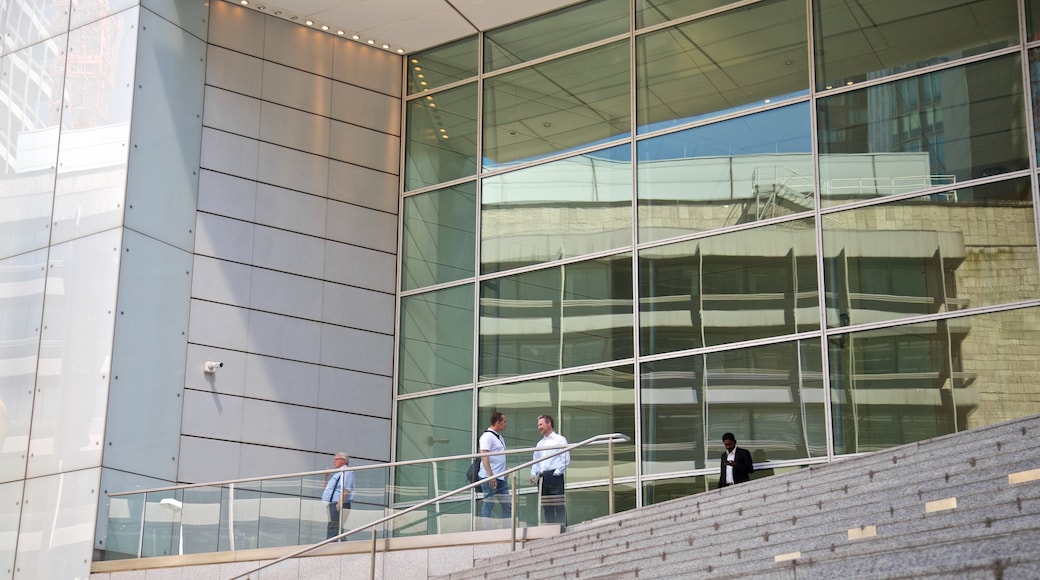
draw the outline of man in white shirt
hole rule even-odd
[[[564,492],[565,488],[564,479],[564,473],[568,466],[570,461],[569,451],[544,460],[540,459],[558,451],[553,449],[535,451],[532,458],[537,461],[532,467],[530,482],[535,483],[540,477],[541,481],[540,487],[542,499],[543,520],[548,523],[559,523],[565,527],[567,522]],[[553,418],[549,415],[543,414],[538,417],[537,428],[543,437],[537,444],[538,448],[560,446],[568,443],[565,437],[555,432]]]
[[[327,538],[331,538],[341,533],[341,527],[349,512],[354,495],[355,485],[353,471],[339,471],[329,477],[321,499],[327,504],[329,515],[329,521],[327,529]],[[333,468],[344,469],[349,463],[349,456],[343,452],[339,452],[334,455],[333,462]]]
[[[499,518],[506,519],[511,518],[511,507],[507,479],[503,476],[481,484],[484,495],[481,511],[482,520],[487,526],[495,505],[501,505]],[[506,430],[507,422],[505,414],[497,411],[491,415],[490,426],[480,437],[478,446],[481,453],[504,453],[506,448],[502,434]],[[502,474],[506,469],[506,456],[503,454],[486,456],[482,458],[478,474],[481,479],[497,474]]]
[[[750,481],[750,475],[754,470],[752,458],[750,452],[737,446],[735,436],[731,433],[725,433],[722,437],[723,444],[725,449],[721,454],[720,467],[720,477],[717,488],[720,488]]]

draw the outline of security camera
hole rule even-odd
[[[220,368],[224,366],[224,362],[212,361],[205,361],[203,369],[205,373],[214,373]]]

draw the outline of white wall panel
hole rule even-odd
[[[317,419],[317,450],[332,453],[343,450],[350,455],[380,461],[390,461],[390,420],[332,411],[319,411]]]
[[[337,120],[369,128],[381,132],[399,136],[401,128],[401,103],[399,99],[377,92],[358,87],[350,84],[335,82],[332,87],[332,109],[331,116]]]
[[[248,354],[240,350],[228,350],[204,345],[188,344],[184,373],[186,388],[232,395],[242,395],[246,389],[248,361]],[[214,373],[204,373],[204,364],[208,361],[223,362],[224,366]]]
[[[247,360],[245,397],[303,405],[314,407],[319,404],[319,366],[312,364],[257,355],[249,355]]]
[[[26,480],[18,536],[17,565],[13,575],[14,580],[32,580],[56,578],[88,578],[91,564],[87,559],[92,549],[95,519],[99,497],[100,468],[65,472]]]
[[[248,338],[247,350],[252,353],[315,363],[319,360],[319,346],[321,342],[321,323],[257,311],[251,311]]]
[[[315,470],[314,464],[315,454],[308,451],[293,450],[274,447],[244,444],[241,448],[241,456],[239,468],[242,477],[255,477]],[[318,467],[325,468],[325,464]]]
[[[266,102],[278,104],[291,108],[325,117],[331,117],[332,80],[326,77],[315,75],[299,69],[280,65],[269,61],[264,61],[263,65],[261,98]]]
[[[261,140],[282,146],[321,156],[327,156],[329,148],[330,120],[324,117],[264,101],[261,107]]]
[[[392,336],[326,324],[322,326],[321,351],[321,364],[372,373],[390,375],[392,371],[393,345]]]
[[[104,444],[104,466],[169,480],[176,476],[175,464],[168,461],[153,462],[155,456],[170,457],[177,456],[185,360],[193,255],[175,247],[127,229],[124,233],[115,332],[112,349],[112,380],[109,392]]]
[[[359,86],[400,98],[404,57],[354,42],[337,42],[334,47],[333,70],[332,76],[335,80]]]
[[[218,88],[214,86],[206,86],[205,91],[205,109],[203,124],[207,127],[255,139],[260,138],[260,100],[238,93]]]
[[[239,441],[242,434],[245,398],[217,393],[191,390],[184,390],[184,410],[182,422],[182,434],[224,440]]]
[[[267,183],[320,196],[327,196],[329,162],[328,158],[261,142],[259,146],[259,164],[258,180]]]
[[[325,254],[325,280],[391,293],[395,292],[396,276],[396,259],[394,255],[377,251],[329,241],[326,245]]]
[[[318,410],[314,408],[269,401],[245,399],[242,441],[246,443],[310,450],[315,449]]]
[[[38,360],[41,321],[44,305],[44,296],[47,267],[47,250],[38,251],[0,261],[0,322],[0,375],[0,481],[20,480],[24,477],[28,448]]]
[[[262,88],[262,79],[263,61],[258,58],[210,44],[207,51],[206,74],[206,84],[252,97],[260,97]],[[243,12],[253,12],[244,9]]]
[[[249,304],[252,309],[320,321],[322,312],[323,282],[318,279],[293,275],[266,269],[254,268],[252,272],[252,292]]]
[[[192,300],[188,337],[189,342],[198,344],[238,350],[245,350],[247,346],[249,311],[244,308],[208,302],[200,300]]]
[[[242,220],[252,221],[255,217],[255,210],[257,183],[255,181],[208,170],[202,170],[200,174],[198,207],[199,211],[214,213]]]
[[[3,573],[5,578],[11,578],[15,565],[15,557],[24,481],[19,480],[13,482],[0,484],[0,569]]]
[[[256,226],[251,223],[203,213],[198,213],[197,218],[195,248],[196,253],[233,261],[248,263],[252,261],[255,232]]]
[[[392,394],[392,377],[345,370],[332,367],[320,367],[318,406],[323,409],[346,411],[386,418],[391,418]]]
[[[398,179],[396,175],[348,163],[332,160],[330,166],[328,198],[395,214],[399,212],[398,187]]]
[[[324,286],[324,296],[321,319],[325,322],[388,334],[392,334],[394,330],[394,296],[391,294],[326,282]]]
[[[196,255],[194,259],[191,294],[192,297],[214,302],[235,305],[248,304],[251,294],[252,268],[247,265]]]
[[[328,34],[277,18],[267,18],[264,38],[264,59],[326,77],[332,77],[333,45],[339,40]]]
[[[333,121],[332,126],[330,153],[332,158],[360,165],[389,173],[395,173],[399,170],[400,146],[400,138],[354,125]]]
[[[258,184],[257,192],[256,223],[324,238],[326,231],[326,217],[328,202],[326,198],[265,184]]]
[[[206,49],[203,41],[144,9],[141,13],[141,25],[138,39],[135,84],[127,190],[125,226],[188,251],[192,251],[197,199],[201,128],[202,122]]]
[[[322,239],[297,233],[260,226],[256,226],[254,249],[254,265],[310,277],[321,278],[323,273],[324,249],[325,243]]]
[[[208,43],[257,57],[263,57],[263,44],[265,23],[266,17],[262,14],[252,10],[245,9],[230,3],[217,1],[211,2],[209,34]]]
[[[396,252],[397,242],[397,215],[368,209],[330,200],[328,204],[327,221],[327,238],[333,240],[392,253]]]
[[[243,444],[235,442],[207,439],[189,436],[182,436],[180,461],[178,463],[178,480],[187,483],[199,483],[238,478]]]
[[[255,140],[225,132],[203,127],[202,135],[201,162],[202,168],[253,180],[257,178],[259,154],[259,142]]]
[[[27,477],[35,477],[66,471],[100,466],[105,415],[110,379],[110,371],[122,229],[116,229],[51,247],[49,258],[40,355],[29,445]]]

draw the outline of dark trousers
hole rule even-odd
[[[550,472],[541,474],[541,499],[544,523],[557,523],[566,525],[567,521],[564,492],[565,487],[563,475],[554,475]]]
[[[340,534],[341,514],[338,502],[332,502],[328,504],[329,520],[326,539],[332,538]],[[346,519],[346,513],[351,509],[351,502],[344,501],[343,504],[343,519]]]

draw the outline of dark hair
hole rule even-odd
[[[538,415],[538,419],[541,419],[545,421],[555,430],[555,426],[554,421],[551,415],[546,414]]]
[[[736,439],[733,433],[728,432],[722,435],[722,441],[730,440],[736,442]]]
[[[501,421],[505,416],[503,412],[494,411],[490,418],[490,425],[494,425]]]

